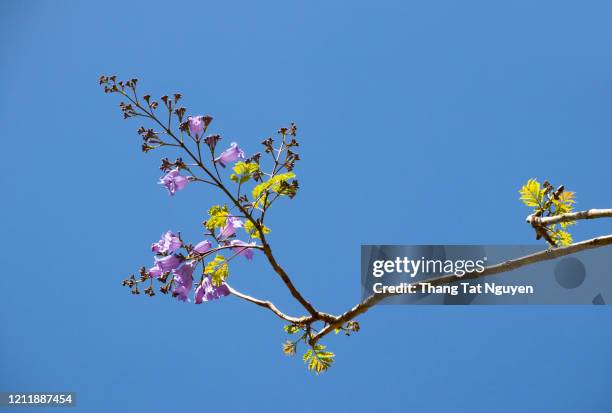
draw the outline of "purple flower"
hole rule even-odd
[[[211,301],[230,294],[229,287],[224,282],[219,286],[217,287],[213,285],[209,277],[206,277],[200,285],[196,288],[195,295],[195,303],[200,304],[204,301]]]
[[[182,246],[182,242],[178,236],[169,231],[162,235],[160,240],[156,243],[152,244],[151,249],[154,253],[160,254],[173,253]]]
[[[232,250],[237,251],[237,255],[243,255],[248,260],[252,260],[254,253],[253,254],[253,249],[251,247],[257,245],[254,243],[246,243],[240,240],[232,240],[231,245],[235,246],[239,246],[237,247],[232,248]]]
[[[244,227],[244,223],[239,219],[231,215],[228,215],[227,218],[225,226],[222,229],[220,233],[220,237],[222,238],[226,238],[234,234],[235,234],[235,229]]]
[[[195,116],[191,117],[188,117],[188,124],[190,132],[193,135],[198,135],[202,133],[204,128],[204,120],[202,116]]]
[[[184,188],[189,182],[189,178],[181,175],[179,168],[173,169],[164,176],[160,178],[159,184],[164,185],[168,191],[171,196],[172,196],[178,191]]]
[[[156,264],[160,269],[163,272],[171,271],[177,268],[181,264],[183,260],[179,256],[175,255],[169,255],[162,258],[155,257]]]
[[[157,264],[156,264],[148,270],[150,277],[155,278],[156,278],[162,275],[163,273]]]
[[[203,285],[203,283],[199,285],[198,286],[195,291],[194,300],[195,300],[195,304],[201,304],[203,301],[203,297],[205,293],[205,288]]]
[[[149,269],[149,273],[151,277],[158,277],[169,271],[173,270],[179,266],[183,260],[179,256],[173,255],[170,255],[162,257],[155,257],[155,263],[153,267]]]
[[[202,254],[210,250],[212,246],[210,242],[211,241],[206,240],[197,244],[193,249],[196,252]]]
[[[193,284],[193,280],[192,275],[196,265],[196,261],[191,260],[185,263],[180,267],[171,271],[174,277],[174,287],[172,293],[174,297],[178,297],[178,299],[182,301],[186,301],[191,290]]]
[[[222,152],[214,161],[219,163],[223,168],[228,163],[237,161],[239,158],[244,159],[244,153],[238,146],[236,142],[232,142],[229,148]]]

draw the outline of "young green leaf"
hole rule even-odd
[[[206,228],[210,230],[214,230],[215,228],[219,228],[225,226],[227,221],[228,209],[226,205],[221,206],[215,205],[208,210],[209,219],[205,223]]]
[[[210,275],[212,284],[216,286],[220,286],[225,279],[227,278],[229,270],[228,269],[228,264],[225,259],[222,255],[218,255],[205,266],[204,273]]]
[[[274,176],[268,180],[258,185],[252,190],[252,194],[256,207],[262,207],[266,198],[266,193],[272,192],[279,193],[279,195],[290,195],[285,188],[288,180],[295,178],[296,175],[292,172],[286,172],[288,173],[278,174]]]
[[[229,177],[233,181],[241,184],[247,182],[253,175],[253,174],[259,170],[259,165],[253,162],[249,163],[241,162],[237,162],[233,168],[234,173]]]
[[[325,350],[325,346],[320,344],[316,344],[313,348],[310,349],[304,354],[303,359],[305,363],[307,363],[308,370],[316,372],[318,374],[329,369],[334,361],[335,354]]]
[[[294,324],[284,325],[284,330],[289,334],[294,334],[299,331],[300,331],[300,327],[297,325]]]
[[[248,235],[252,238],[261,238],[260,233],[255,227],[251,220],[247,220],[244,225],[244,228]],[[264,234],[267,234],[271,232],[269,228],[262,224],[262,229]]]
[[[530,179],[519,191],[521,196],[520,198],[527,206],[532,207],[537,207],[542,206],[544,198],[544,191],[541,187],[540,183],[535,179]]]

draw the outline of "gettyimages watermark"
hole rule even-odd
[[[455,304],[472,305],[571,304],[603,305],[612,299],[612,246],[580,252],[569,256],[547,259],[528,265],[516,265],[516,259],[542,252],[541,246],[429,245],[407,246],[385,245],[363,245],[361,252],[361,281],[362,299],[375,295],[384,295],[383,304],[451,305]],[[505,272],[496,273],[495,268],[506,268]]]

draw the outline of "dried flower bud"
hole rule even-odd
[[[146,153],[151,150],[152,150],[156,148],[145,143],[143,143],[141,147],[142,152]]]
[[[257,153],[253,155],[252,156],[244,162],[248,163],[252,163],[251,162],[258,164],[260,163],[261,154],[259,153]]]
[[[205,138],[204,141],[211,151],[215,151],[214,150],[217,144],[221,139],[220,135],[216,134],[217,135],[210,135]]]
[[[169,161],[168,158],[162,158],[160,167],[159,169],[166,172],[172,169],[172,165]]]
[[[169,290],[169,285],[164,285],[160,287],[159,290],[162,294],[167,294]]]
[[[291,356],[295,355],[296,351],[296,345],[295,343],[288,340],[283,343],[283,351],[285,355]]]
[[[265,147],[265,152],[268,153],[272,152],[273,148],[272,146],[274,141],[273,140],[273,139],[269,137],[260,143]]]
[[[182,107],[175,109],[174,113],[175,113],[179,120],[179,122],[182,122],[184,114],[185,114],[186,110],[186,108]]]
[[[157,277],[158,281],[162,282],[160,283],[165,283],[167,280],[169,276],[170,272],[168,271],[167,271]]]

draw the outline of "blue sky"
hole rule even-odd
[[[0,74],[3,171],[0,244],[5,255],[4,283],[0,293],[0,391],[77,391],[79,412],[180,412],[198,409],[324,411],[610,411],[609,381],[612,368],[610,310],[602,307],[379,307],[359,318],[363,329],[353,337],[330,337],[325,343],[338,354],[335,368],[318,378],[307,372],[299,359],[286,359],[279,347],[285,336],[280,322],[269,313],[232,297],[202,306],[185,305],[164,297],[133,297],[120,285],[121,279],[151,259],[148,247],[166,229],[180,230],[188,239],[198,239],[206,207],[219,200],[209,189],[190,187],[171,199],[156,183],[160,153],[141,154],[135,130],[140,123],[121,121],[116,99],[100,92],[96,78],[102,73],[141,78],[141,88],[156,96],[180,90],[189,109],[215,116],[214,129],[249,152],[259,151],[259,142],[278,128],[296,120],[301,134],[300,194],[292,201],[279,204],[269,219],[271,247],[305,295],[325,311],[342,312],[359,300],[359,253],[361,244],[519,244],[536,242],[523,219],[529,211],[518,202],[517,189],[530,177],[546,178],[577,192],[578,208],[611,207],[610,158],[612,147],[612,58],[609,2],[526,1],[226,2],[12,2],[0,3]],[[232,275],[233,285],[297,314],[299,309],[260,255],[251,263],[238,263]],[[577,240],[612,231],[610,222],[583,222],[573,230]]]

